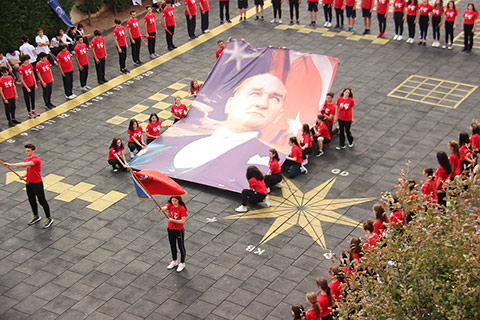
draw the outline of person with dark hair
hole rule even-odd
[[[419,10],[418,1],[416,0],[408,0],[407,5],[407,22],[409,37],[406,41],[408,43],[412,44],[414,43],[415,31],[415,25],[417,24],[418,18],[418,8]]]
[[[159,210],[168,211],[168,229],[167,227],[169,241],[171,250],[172,260],[166,269],[170,270],[177,267],[176,271],[179,272],[183,271],[185,267],[186,252],[185,245],[185,231],[184,227],[187,215],[187,208],[181,196],[174,196],[170,197],[166,206]],[[180,263],[178,262],[177,253],[177,243],[180,254]]]
[[[0,94],[2,99],[4,103],[6,117],[8,121],[8,126],[12,127],[20,122],[16,120],[15,115],[15,108],[16,110],[15,100],[18,100],[18,95],[13,77],[9,75],[9,70],[5,67],[1,67],[0,70],[1,74],[0,83]]]
[[[312,127],[314,132],[313,137],[314,141],[317,142],[318,148],[318,152],[316,156],[317,157],[324,155],[323,146],[329,144],[331,140],[331,134],[329,129],[325,121],[324,122],[325,117],[320,114],[319,116],[318,114],[316,125]]]
[[[434,169],[429,167],[423,170],[423,174],[426,179],[421,189],[424,200],[426,200],[431,203],[437,203],[438,200],[436,190],[436,183],[434,177]]]
[[[26,174],[21,176],[20,179],[26,182],[26,190],[29,202],[33,212],[32,218],[28,223],[28,225],[32,225],[40,221],[41,219],[38,213],[38,209],[37,200],[43,208],[46,218],[43,228],[45,229],[50,227],[53,223],[53,218],[51,218],[49,205],[45,197],[44,188],[41,176],[41,159],[35,155],[36,146],[28,142],[25,146],[25,151],[26,157],[24,162],[14,163],[4,163],[5,167],[22,167],[26,168]]]
[[[373,221],[369,219],[368,221],[363,224],[363,230],[367,239],[365,243],[364,244],[364,249],[367,249],[371,247],[373,248],[376,247],[376,243],[377,243],[379,238],[379,234],[374,232],[374,228]]]
[[[305,310],[303,306],[299,304],[294,304],[296,305],[292,305],[291,310],[292,320],[305,320]]]
[[[267,174],[264,178],[265,184],[268,192],[271,187],[277,185],[281,188],[282,175],[281,174],[281,168],[279,163],[280,159],[278,153],[276,149],[273,148],[269,150],[269,170]]]
[[[289,140],[289,144],[292,148],[290,154],[287,156],[285,161],[283,165],[288,168],[290,168],[289,175],[290,178],[294,178],[301,172],[302,160],[302,152],[299,145],[298,141],[296,137],[290,137]],[[308,170],[304,169],[304,174],[308,173]]]
[[[196,98],[198,93],[200,89],[203,85],[204,84],[199,84],[197,80],[191,80],[189,87],[188,94],[189,98],[190,97],[194,96],[192,97]]]
[[[133,158],[135,156],[134,151],[137,150],[137,153],[138,152],[143,149],[146,145],[143,138],[143,130],[136,119],[131,119],[129,125],[127,132],[127,133],[129,137],[128,142],[128,146],[130,150],[130,158]]]
[[[11,74],[14,78],[17,81],[21,80],[20,79],[18,71],[21,64],[20,59],[20,52],[12,47],[10,47],[12,46],[8,47],[7,52],[5,56],[12,69]]]
[[[339,145],[335,148],[338,150],[345,149],[345,133],[349,142],[349,146],[350,148],[354,147],[354,139],[351,133],[350,129],[353,122],[353,109],[355,105],[353,98],[353,93],[351,88],[345,88],[342,92],[340,97],[337,100],[338,113],[339,135]]]
[[[408,223],[413,220],[415,213],[413,212],[408,212],[406,217],[404,220],[403,213],[403,209],[399,205],[398,199],[394,198],[393,203],[390,203],[389,208],[391,213],[389,218],[390,224],[390,228],[395,228],[393,229],[398,230],[405,224],[405,220]],[[409,178],[408,183],[409,189],[411,192],[415,188],[416,184],[415,180]],[[416,196],[411,193],[409,195],[410,198]]]
[[[448,159],[450,163],[452,168],[452,172],[451,177],[452,179],[458,175],[460,174],[461,167],[460,158],[459,146],[457,142],[453,140],[452,140],[448,142],[448,148],[451,153]]]
[[[35,92],[38,88],[34,77],[33,66],[29,62],[30,57],[27,55],[22,55],[21,59],[20,57],[21,64],[19,68],[20,79],[29,118],[33,118],[39,116],[39,113],[35,109]]]
[[[121,24],[121,20],[119,19],[115,19],[115,27],[113,31],[114,39],[117,50],[119,57],[120,72],[124,74],[129,72],[129,71],[126,67],[126,58],[128,47],[125,34],[126,34],[126,30],[125,29]]]
[[[225,47],[224,41],[221,39],[220,38],[217,42],[218,46],[218,49],[216,51],[216,60],[218,60]]]
[[[389,4],[389,0],[377,0],[377,17],[379,25],[379,33],[376,38],[385,38],[386,23],[388,15]]]
[[[403,38],[403,33],[404,23],[406,16],[407,3],[406,0],[394,0],[393,5],[393,13],[392,13],[395,26],[395,34],[392,40],[396,40],[401,41]]]
[[[429,2],[428,0],[422,0],[422,2],[419,6],[418,13],[419,11],[419,19],[420,39],[418,45],[421,45],[426,46],[426,42],[429,24],[430,24],[433,7],[432,6]]]
[[[224,22],[224,16],[225,14],[225,18],[228,23],[231,23],[229,11],[229,0],[219,0],[219,8],[220,24],[223,24]]]
[[[82,36],[78,35],[76,38],[76,45],[74,49],[77,66],[79,70],[80,80],[80,86],[83,93],[91,89],[87,84],[88,72],[89,67],[88,54],[88,47],[84,40]]]
[[[316,281],[317,287],[320,291],[317,299],[320,310],[320,316],[322,320],[333,320],[332,311],[333,306],[335,302],[326,278],[318,277]]]
[[[332,280],[329,284],[330,289],[333,296],[336,301],[341,301],[342,299],[341,284],[345,282],[345,275],[341,268],[337,266],[330,266],[329,269],[329,276]],[[333,305],[333,308],[335,308],[335,305]]]
[[[357,237],[352,237],[350,243],[350,249],[349,254],[350,252],[350,260],[360,262],[360,259],[364,256],[361,239]]]
[[[470,137],[470,146],[473,153],[473,159],[477,158],[477,155],[480,150],[480,122],[477,120],[473,120],[471,125],[470,127],[472,134]]]
[[[135,66],[139,66],[143,64],[140,60],[141,37],[138,21],[135,10],[130,10],[130,17],[127,22],[127,26],[129,37],[131,42],[132,58]]]
[[[326,96],[326,99],[324,105],[321,109],[320,111],[320,115],[323,116],[325,122],[330,132],[330,135],[332,135],[332,129],[335,119],[335,117],[337,109],[334,102],[333,101],[334,96],[334,92],[328,92]]]
[[[312,137],[309,125],[305,123],[302,128],[302,133],[300,141],[300,147],[302,151],[302,160],[303,158],[302,165],[304,169],[305,170],[306,170],[305,165],[308,164],[308,158],[309,156],[312,152]]]
[[[436,155],[439,165],[435,173],[436,184],[436,188],[438,200],[439,205],[444,206],[446,205],[446,199],[445,201],[446,193],[446,184],[449,180],[452,173],[452,169],[447,155],[444,151],[439,151]]]
[[[443,18],[444,9],[443,6],[443,0],[436,0],[432,10],[432,14],[431,21],[433,32],[433,38],[434,42],[432,43],[432,47],[440,47],[440,28],[442,24]]]
[[[55,64],[56,65],[57,63],[55,57],[51,52],[49,47],[50,43],[49,39],[44,33],[42,28],[38,28],[37,31],[37,35],[35,39],[36,45],[37,43],[36,50],[39,53],[44,52],[46,55],[51,65]]]
[[[463,15],[464,21],[463,25],[464,37],[464,47],[462,52],[471,52],[473,47],[473,43],[474,35],[478,17],[478,13],[473,3],[469,3]]]
[[[113,138],[113,139],[109,149],[108,157],[107,161],[113,168],[113,172],[118,172],[118,168],[128,168],[127,162],[125,158],[123,150],[124,150],[124,145],[121,139],[117,137]]]
[[[173,43],[173,37],[175,29],[176,24],[175,21],[174,13],[174,9],[172,6],[172,0],[166,0],[166,7],[164,8],[162,13],[164,21],[166,38],[167,46],[170,51],[175,49],[176,47]]]
[[[84,28],[83,24],[79,23],[77,26],[77,30],[79,35],[82,36],[83,40],[83,41],[87,46],[88,48],[89,44],[88,37],[92,36],[90,35],[92,34],[86,34]]]
[[[162,125],[157,114],[156,113],[152,113],[149,118],[149,123],[146,128],[146,141],[147,145],[152,142],[157,138],[160,136],[161,132]],[[168,126],[162,126],[165,127],[170,127]]]
[[[445,10],[445,44],[443,47],[444,49],[447,48],[450,50],[453,49],[454,30],[456,26],[456,22],[458,14],[458,12],[454,1],[452,0],[447,3],[447,6]]]
[[[58,66],[62,76],[63,83],[65,95],[66,99],[70,100],[75,98],[77,96],[73,92],[73,64],[71,60],[71,55],[67,48],[67,46],[63,44],[59,45],[60,51],[57,56]]]
[[[150,57],[152,59],[153,59],[160,56],[159,55],[155,53],[155,44],[157,31],[156,26],[155,18],[155,14],[153,11],[152,6],[148,5],[147,7],[146,5],[147,12],[144,17],[144,19],[145,29],[148,35],[148,40],[147,40]]]
[[[199,0],[199,7],[201,15],[201,27],[202,33],[207,33],[210,31],[209,28],[209,5],[208,0]]]
[[[305,319],[308,320],[321,320],[320,313],[320,308],[318,302],[318,298],[317,294],[313,292],[310,292],[306,294],[306,301],[310,306],[311,307],[307,310]]]
[[[459,135],[459,146],[460,144],[459,153],[460,153],[461,173],[465,172],[465,170],[468,170],[471,165],[473,161],[471,154],[470,147],[470,140],[469,136],[467,132],[461,132]]]
[[[382,205],[380,204],[375,204],[372,208],[372,210],[375,216],[375,220],[373,224],[374,228],[373,232],[378,234],[381,237],[386,230],[386,226],[384,225],[389,223],[389,222],[388,218]]]
[[[38,77],[42,86],[43,94],[43,99],[45,103],[45,108],[50,109],[56,106],[51,103],[51,99],[53,84],[54,81],[50,63],[47,59],[47,55],[45,52],[41,52],[38,56],[39,60],[36,65],[36,69]]]
[[[182,104],[180,95],[175,97],[175,102],[171,107],[171,111],[172,115],[174,118],[174,123],[178,122],[178,121],[186,116],[188,111],[187,106],[186,108],[185,104]]]
[[[90,47],[93,49],[92,52],[95,63],[98,84],[102,84],[107,82],[105,75],[105,65],[107,54],[104,38],[101,36],[101,32],[98,30],[94,31],[95,38],[91,42]]]
[[[263,173],[255,166],[249,166],[247,169],[246,175],[249,185],[249,189],[243,189],[241,195],[242,204],[237,208],[235,210],[236,212],[243,213],[248,211],[247,204],[248,199],[252,203],[266,202],[266,207],[270,207],[270,201],[267,196],[267,188],[265,184],[264,177]]]

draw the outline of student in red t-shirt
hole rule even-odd
[[[101,35],[101,33],[99,30],[95,30],[94,33],[95,37],[92,40],[90,46],[93,49],[92,52],[95,63],[97,78],[98,83],[101,84],[105,83],[108,81],[105,77],[105,66],[107,55],[105,43],[104,39]]]
[[[137,153],[138,152],[143,149],[146,145],[144,141],[143,134],[143,130],[136,119],[131,119],[129,125],[127,132],[127,133],[129,137],[128,142],[128,146],[130,150],[130,158],[133,158],[135,156],[134,151],[137,150]]]
[[[294,304],[296,305],[292,305],[291,310],[292,320],[305,320],[305,311],[303,306],[299,304]]]
[[[67,48],[66,44],[60,44],[59,49],[60,51],[57,56],[57,60],[59,69],[62,75],[63,84],[64,88],[65,96],[68,100],[74,99],[76,96],[73,92],[73,64],[71,60],[71,55]]]
[[[220,39],[217,41],[218,47],[218,48],[216,51],[215,57],[216,55],[216,60],[218,60],[225,47],[224,41]]]
[[[318,0],[307,0],[308,4],[308,10],[310,17],[311,21],[312,22],[308,25],[314,27],[316,26],[316,21],[318,13]]]
[[[143,64],[140,60],[141,37],[138,20],[136,16],[136,11],[131,9],[130,13],[130,17],[127,23],[127,27],[129,36],[131,43],[132,53],[132,57],[135,66],[139,66]]]
[[[407,21],[409,37],[406,41],[408,43],[412,44],[414,43],[415,31],[415,25],[417,24],[418,18],[418,8],[419,8],[417,0],[408,0],[407,5]]]
[[[461,172],[462,173],[470,169],[473,161],[471,154],[470,145],[470,140],[469,136],[467,132],[461,132],[459,135],[459,143],[460,147],[459,150],[460,154]]]
[[[419,18],[420,40],[418,44],[419,45],[421,45],[426,46],[426,42],[428,30],[428,25],[429,25],[431,21],[432,9],[433,9],[432,5],[430,5],[428,0],[422,0],[422,2],[419,6],[418,13],[419,11]]]
[[[379,236],[383,236],[383,234],[386,230],[386,226],[389,222],[388,216],[387,216],[383,207],[381,204],[375,204],[372,208],[372,210],[375,216],[375,220],[373,224],[374,228],[373,232],[378,234]]]
[[[331,280],[329,284],[330,289],[333,296],[336,301],[341,301],[342,299],[341,284],[345,282],[345,275],[341,269],[339,269],[341,268],[336,266],[332,266],[330,267],[329,268],[329,276]],[[333,309],[335,309],[335,305],[334,304]]]
[[[459,146],[457,142],[453,140],[452,140],[448,142],[448,148],[451,153],[449,157],[449,161],[451,165],[452,170],[451,177],[452,179],[458,175],[460,174],[461,167]]]
[[[165,31],[166,37],[167,47],[169,51],[173,50],[177,47],[173,44],[173,37],[175,29],[176,24],[175,21],[174,13],[174,9],[172,6],[172,0],[166,0],[166,6],[163,10],[162,13],[164,21],[164,24],[166,28]]]
[[[203,85],[204,84],[199,84],[197,80],[191,80],[188,92],[188,97],[192,97],[192,95],[195,99],[197,96],[198,92]]]
[[[330,136],[332,133],[332,128],[334,123],[336,112],[336,107],[334,102],[333,104],[334,93],[332,92],[328,92],[326,96],[326,100],[323,107],[321,109],[319,114],[323,116],[327,126],[330,132]]]
[[[25,145],[25,149],[26,157],[24,162],[16,163],[5,163],[5,167],[22,167],[26,168],[26,174],[20,177],[20,179],[26,181],[26,189],[27,195],[33,214],[32,218],[28,223],[28,225],[32,225],[41,220],[41,218],[38,213],[38,207],[36,199],[38,199],[38,201],[43,208],[46,218],[43,228],[45,229],[50,227],[54,221],[50,214],[50,209],[47,201],[45,197],[44,188],[41,176],[41,159],[34,154],[36,149],[35,145],[29,143]]]
[[[397,40],[399,41],[403,39],[403,32],[404,22],[406,18],[406,14],[407,4],[406,0],[394,0],[393,5],[393,12],[392,14],[395,26],[395,34],[393,40]]]
[[[309,171],[305,169],[304,170],[306,171],[302,171],[301,167],[302,161],[302,152],[299,145],[298,141],[296,137],[290,137],[289,140],[289,144],[292,148],[290,154],[287,156],[285,161],[283,165],[284,166],[290,170],[289,172],[289,176],[290,178],[294,178],[301,172],[305,173],[305,174]]]
[[[89,63],[88,60],[88,48],[84,41],[83,37],[79,34],[76,38],[76,45],[74,50],[76,62],[79,70],[80,77],[80,81],[81,91],[85,92],[91,89],[87,84],[88,72]]]
[[[128,47],[128,45],[126,39],[126,32],[125,28],[121,25],[121,20],[119,19],[115,19],[115,27],[113,31],[114,39],[117,50],[119,57],[120,72],[124,73],[125,74],[129,72],[129,71],[126,67],[126,58]]]
[[[343,29],[344,25],[344,14],[345,4],[345,0],[334,0],[334,7],[336,15],[336,24],[335,28],[337,29],[339,28]]]
[[[438,161],[439,165],[435,173],[436,185],[437,194],[438,200],[439,205],[444,206],[446,205],[446,183],[448,183],[452,170],[447,154],[443,151],[439,151],[436,156]]]
[[[318,148],[318,152],[316,156],[317,157],[324,155],[323,146],[329,144],[331,140],[331,135],[323,116],[321,114],[317,116],[317,121],[315,126],[313,126],[314,133],[313,138],[316,143],[317,141]]]
[[[355,30],[354,25],[355,27],[356,11],[356,0],[345,0],[346,15],[347,17],[348,22],[348,26],[347,31],[353,31]]]
[[[318,302],[318,298],[317,294],[313,292],[310,292],[306,294],[306,301],[310,306],[311,307],[307,310],[305,319],[308,320],[321,320],[320,313],[320,308]]]
[[[279,163],[280,159],[278,153],[276,149],[273,148],[269,150],[269,170],[267,174],[265,175],[264,179],[267,190],[272,187],[277,185],[280,189],[282,187],[281,182],[282,181],[281,168]]]
[[[454,30],[456,27],[456,22],[458,14],[455,3],[454,1],[449,1],[446,8],[445,13],[445,44],[443,47],[444,49],[447,48],[450,50],[453,49]]]
[[[209,27],[209,5],[208,0],[199,0],[199,7],[201,15],[201,27],[202,33],[206,33],[210,32]]]
[[[118,168],[128,168],[127,162],[124,155],[124,145],[121,139],[117,137],[113,138],[113,139],[111,144],[109,150],[107,161],[113,168],[113,172],[118,172]]]
[[[196,24],[196,15],[197,11],[196,6],[196,1],[194,0],[184,0],[185,10],[184,12],[185,14],[187,25],[187,30],[190,40],[197,38],[195,34]]]
[[[167,205],[158,211],[164,210],[162,211],[168,210],[168,226],[167,228],[169,241],[171,250],[172,260],[166,269],[172,270],[177,266],[176,271],[179,272],[183,271],[185,267],[186,252],[185,245],[185,231],[184,226],[186,222],[187,212],[187,208],[181,196],[172,196],[168,201]],[[177,243],[180,254],[180,263],[178,262],[177,253]]]
[[[153,11],[152,6],[148,5],[147,7],[146,5],[147,12],[144,17],[144,19],[145,29],[148,35],[148,41],[147,39],[149,54],[150,54],[150,58],[153,59],[159,56],[159,55],[155,53],[155,49],[156,31],[155,13]]]
[[[337,100],[338,113],[339,135],[339,146],[336,147],[337,150],[345,149],[345,133],[349,142],[349,146],[350,148],[354,147],[353,137],[350,130],[351,125],[353,122],[353,109],[355,105],[353,98],[353,93],[351,88],[345,88],[342,92],[340,97]]]
[[[21,83],[28,114],[29,117],[32,118],[39,116],[39,114],[35,109],[35,92],[38,88],[35,79],[34,74],[34,70],[33,66],[29,62],[30,57],[27,53],[27,55],[22,55],[20,58],[21,66],[20,64],[19,71],[20,79]]]
[[[45,108],[50,109],[55,107],[51,102],[52,89],[54,81],[52,72],[51,71],[51,65],[47,59],[47,55],[45,52],[41,52],[38,56],[39,60],[36,65],[36,69],[38,78],[42,86],[43,94],[43,99],[45,103]]]
[[[5,112],[9,127],[13,127],[15,125],[21,123],[15,119],[15,110],[16,109],[15,100],[18,100],[18,95],[13,77],[9,75],[9,69],[5,67],[1,67],[0,72],[1,70],[0,87],[0,94],[4,103],[5,108]]]
[[[302,134],[300,140],[300,147],[302,151],[302,160],[303,158],[302,165],[303,169],[306,170],[304,166],[309,163],[308,162],[308,158],[309,156],[312,152],[312,135],[308,124],[303,124],[302,130]]]
[[[379,234],[374,232],[374,228],[373,221],[369,219],[368,221],[363,224],[363,229],[364,233],[367,238],[367,239],[364,244],[364,249],[375,248],[379,238]]]
[[[362,0],[361,6],[362,8],[362,16],[364,19],[364,26],[365,30],[364,30],[363,34],[370,34],[371,25],[372,19],[371,20],[373,8],[373,0]]]
[[[322,3],[323,3],[323,7],[325,19],[325,22],[324,27],[328,27],[327,28],[332,26],[332,8],[333,0],[323,0]]]
[[[442,24],[443,20],[443,15],[444,11],[443,4],[443,0],[436,0],[432,10],[431,22],[433,31],[433,38],[434,42],[432,43],[432,47],[440,47],[440,28]]]
[[[470,127],[472,134],[470,137],[471,149],[473,154],[473,158],[477,158],[478,154],[480,150],[480,124],[477,120],[473,120],[471,125]]]
[[[335,302],[330,288],[327,279],[322,277],[318,277],[316,281],[317,287],[320,291],[317,298],[318,303],[320,311],[320,316],[322,320],[333,320],[332,311],[333,306]]]
[[[254,203],[265,202],[266,206],[270,208],[270,201],[267,196],[268,191],[264,180],[264,176],[262,172],[255,166],[249,166],[247,169],[246,175],[249,185],[249,189],[243,189],[241,195],[241,199],[242,203],[239,207],[235,209],[236,212],[243,213],[248,211],[247,205],[247,201]]]
[[[180,96],[176,96],[175,98],[175,102],[171,107],[171,111],[172,115],[174,118],[174,123],[178,122],[178,121],[186,116],[188,111],[188,110],[184,103],[183,105],[181,102],[181,98]]]
[[[350,251],[349,249],[350,257],[350,261],[359,262],[360,262],[361,257],[362,258],[364,254],[362,245],[362,241],[357,237],[352,237],[350,243]]]
[[[379,33],[376,38],[385,38],[386,23],[388,14],[389,4],[389,0],[377,0],[377,17],[379,25]]]
[[[478,17],[478,13],[473,3],[469,3],[463,15],[464,21],[463,25],[464,37],[464,47],[463,52],[471,52],[473,45],[473,40]]]
[[[437,199],[436,186],[436,182],[434,178],[434,172],[433,168],[426,168],[423,170],[423,174],[426,179],[421,189],[424,201],[427,201],[431,203],[437,203],[438,197]]]

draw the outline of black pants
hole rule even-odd
[[[293,22],[294,18],[294,9],[295,11],[295,20],[298,21],[299,19],[299,1],[297,0],[290,0],[289,2],[290,14],[290,18]]]
[[[432,16],[432,20],[433,38],[434,40],[439,41],[440,39],[440,29],[439,25],[441,21],[441,17],[436,16]]]
[[[446,192],[439,192],[437,189],[438,204],[442,206],[446,206],[446,202],[445,198],[446,196]]]
[[[336,18],[336,25],[339,27],[343,27],[344,25],[344,10],[343,10],[340,8],[335,8]]]
[[[185,236],[185,232],[183,228],[180,230],[167,229],[168,233],[168,237],[170,245],[172,257],[172,260],[177,260],[177,245],[178,243],[178,248],[180,252],[181,256],[180,262],[184,264],[186,256],[185,242],[184,240]]]
[[[202,32],[205,32],[209,27],[209,11],[205,11],[207,12],[201,13],[201,28]]]
[[[427,39],[428,27],[429,17],[420,15],[419,20],[420,38],[421,39],[425,40]]]
[[[448,44],[452,45],[453,43],[454,35],[454,31],[453,27],[454,21],[445,21],[445,41],[448,46]]]
[[[141,37],[139,37],[133,39],[135,43],[131,43],[132,57],[134,63],[140,62],[140,55],[141,41]]]
[[[468,50],[471,50],[473,46],[473,41],[474,33],[472,32],[473,28],[473,24],[464,24],[464,48]]]
[[[407,21],[409,37],[413,39],[415,36],[415,22],[416,16],[411,15],[407,15]]]
[[[385,14],[383,14],[377,13],[377,17],[379,25],[379,31],[380,33],[384,33],[386,28],[386,18]]]
[[[89,65],[87,64],[82,66],[83,70],[79,70],[80,81],[80,85],[81,87],[85,87],[87,83],[88,73],[88,69]]]
[[[175,26],[166,26],[167,30],[165,31],[166,35],[166,39],[167,45],[169,48],[173,48],[174,46],[173,41],[173,37],[175,29]],[[170,32],[170,33],[168,32],[169,30]]]
[[[97,76],[97,80],[99,83],[105,81],[106,81],[105,76],[105,58],[98,59],[99,61],[99,62],[95,64]]]
[[[345,146],[345,133],[350,144],[352,144],[354,139],[352,135],[350,130],[352,122],[353,121],[348,121],[338,120],[339,128],[340,129],[339,134],[339,138],[340,142],[339,145],[343,147]]]
[[[196,16],[195,15],[190,19],[188,15],[185,15],[187,24],[187,29],[190,40],[191,39],[195,37],[196,20]]]
[[[114,169],[123,168],[122,164],[116,159],[112,159],[108,160],[108,162],[113,168]]]
[[[35,85],[29,87],[30,91],[29,93],[26,88],[22,86],[23,93],[26,106],[28,112],[35,110]]]
[[[269,188],[278,183],[282,181],[282,177],[281,173],[276,173],[278,174],[265,175],[264,180],[265,183],[267,188]]]
[[[29,182],[26,186],[26,190],[29,202],[31,206],[34,216],[37,217],[38,215],[38,207],[36,199],[38,199],[38,201],[43,208],[45,213],[46,218],[50,218],[50,209],[45,197],[43,182],[35,183]]]
[[[293,178],[299,175],[300,173],[300,171],[301,163],[286,159],[283,165],[283,166],[287,168],[290,168],[289,177],[289,178]]]
[[[50,107],[52,106],[51,99],[53,83],[52,82],[47,84],[46,85],[44,88],[42,84],[43,98],[45,105],[45,106]]]
[[[273,18],[276,19],[278,14],[278,18],[281,19],[281,1],[279,0],[272,0],[273,12]]]
[[[120,72],[126,68],[126,62],[127,50],[127,46],[125,45],[126,46],[121,46],[120,48],[122,52],[120,52],[118,53],[119,57]],[[116,51],[118,52],[118,50]]]
[[[138,151],[142,150],[142,147],[136,143],[134,142],[128,142],[128,146],[131,152],[132,152],[136,149]]]
[[[330,4],[323,4],[323,8],[325,19],[326,22],[330,22],[331,24],[332,18],[332,5]]]
[[[394,12],[395,33],[397,35],[402,35],[403,33],[403,12]]]
[[[220,21],[223,22],[224,20],[224,10],[225,12],[225,17],[228,22],[230,20],[229,7],[229,1],[219,1],[220,13]]]
[[[12,98],[7,100],[9,102],[7,103],[4,102],[5,110],[6,117],[9,123],[10,124],[13,119],[14,121],[15,117],[15,111],[16,107],[15,102],[15,97]]]
[[[64,92],[66,96],[71,96],[73,92],[73,71],[65,73],[64,74],[62,77],[63,84],[64,88]]]
[[[156,139],[151,139],[147,138],[146,141],[146,143],[147,145],[154,141]]]
[[[261,202],[265,199],[266,195],[262,193],[258,193],[250,189],[243,189],[241,194],[242,204],[244,207],[245,205],[246,207],[248,199],[251,203],[256,203]]]
[[[155,53],[155,48],[156,36],[156,32],[152,32],[148,33],[149,37],[148,38],[148,42],[147,40],[149,53],[151,56],[151,54]]]

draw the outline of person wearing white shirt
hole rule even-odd
[[[50,43],[50,42],[47,36],[43,33],[43,29],[39,28],[37,31],[37,35],[35,39],[35,41],[37,45],[37,51],[38,53],[42,52],[46,53],[49,61],[53,66],[53,64],[57,65],[56,59],[54,55],[51,52],[49,47]]]
[[[20,76],[19,75],[18,70],[20,66],[20,55],[19,51],[14,49],[13,47],[8,47],[6,57],[8,61],[12,68],[12,74],[15,79],[15,81],[19,81],[20,80]]]

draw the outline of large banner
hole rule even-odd
[[[333,82],[338,64],[338,59],[326,56],[309,53],[302,53],[284,48],[257,48],[242,40],[230,40],[193,102],[187,117],[176,123],[157,139],[140,152],[138,156],[131,161],[130,166],[136,169],[152,169],[157,170],[171,177],[237,192],[249,186],[245,176],[248,165],[257,165],[265,174],[268,170],[268,152],[270,148],[276,148],[283,159],[289,152],[288,138],[292,136],[300,136],[303,123],[314,124],[318,113]]]

